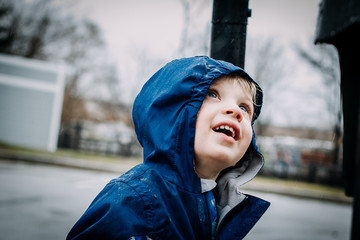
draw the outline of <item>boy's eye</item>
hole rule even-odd
[[[210,91],[212,90],[208,91],[207,96],[213,98],[218,98],[218,96],[216,92],[214,91]]]
[[[250,113],[251,110],[250,110],[249,106],[245,105],[240,105],[239,108],[243,111],[247,113]]]

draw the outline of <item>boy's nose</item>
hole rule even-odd
[[[228,107],[224,109],[225,111],[223,112],[227,115],[229,115],[235,118],[240,122],[242,120],[243,116],[242,116],[240,108],[237,106],[230,106],[232,107]]]

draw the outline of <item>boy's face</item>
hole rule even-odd
[[[233,166],[242,158],[249,146],[252,138],[252,129],[251,122],[254,109],[250,90],[243,88],[238,81],[227,77],[221,77],[214,81],[210,87],[199,111],[196,124],[194,152],[195,150],[195,170],[200,178],[216,179],[217,175],[224,169],[228,167]]]

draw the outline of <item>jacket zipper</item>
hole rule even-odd
[[[216,239],[216,232],[217,232],[215,229],[215,236],[213,236],[212,227],[211,215],[210,210],[211,212],[210,207],[210,203],[209,203],[207,198],[205,194],[203,194],[203,198],[205,199],[207,209],[206,213],[207,211],[207,215],[209,222],[208,226],[210,226],[209,230],[210,234],[209,234],[211,238],[209,239],[214,240]]]

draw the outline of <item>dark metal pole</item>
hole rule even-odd
[[[342,1],[330,0],[322,0],[319,9],[316,37],[315,39],[317,43],[328,43],[332,44],[337,48],[339,55],[341,75],[341,93],[342,97],[344,126],[343,147],[343,168],[345,188],[345,193],[349,196],[353,196],[353,210],[351,234],[351,240],[360,240],[360,150],[360,73],[358,69],[359,65],[360,45],[360,5],[358,0],[346,0]]]
[[[345,181],[346,194],[353,197],[353,213],[352,220],[351,239],[356,240],[360,239],[360,174],[359,176],[360,170],[360,74],[358,68],[358,57],[360,54],[360,25],[357,25],[342,34],[340,39],[334,42],[334,43],[338,50],[341,70],[341,89],[343,104],[344,125],[343,148],[343,165]]]
[[[244,68],[245,58],[246,34],[247,22],[247,18],[251,16],[251,12],[248,6],[249,0],[214,0],[213,5],[212,30],[211,39],[211,45],[210,56],[215,59],[228,61],[240,67]]]

